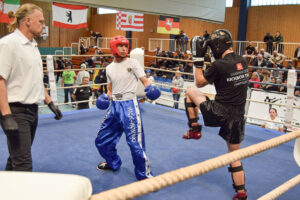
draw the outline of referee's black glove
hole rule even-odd
[[[48,105],[49,109],[55,114],[55,117],[53,117],[57,120],[60,120],[62,118],[62,114],[58,107],[54,105],[55,104],[51,101]]]
[[[4,132],[9,133],[17,133],[18,131],[18,125],[14,119],[12,115],[13,114],[6,114],[8,115],[1,116],[1,125],[4,131]]]

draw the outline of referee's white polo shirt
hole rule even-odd
[[[43,75],[43,67],[41,57],[35,40],[29,41],[17,28],[14,32],[0,39],[0,76],[6,80],[6,84],[8,100],[9,103],[18,102],[25,104],[34,104],[41,103],[45,98],[44,94]]]

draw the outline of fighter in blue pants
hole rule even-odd
[[[160,90],[155,86],[150,84],[143,69],[140,65],[137,60],[128,58],[126,57],[128,53],[128,40],[122,36],[115,36],[110,42],[110,47],[114,56],[114,60],[106,69],[106,74],[108,82],[108,93],[100,96],[97,100],[96,104],[98,108],[103,109],[109,108],[97,136],[95,143],[98,150],[101,155],[106,161],[99,164],[98,169],[103,170],[107,169],[118,170],[122,163],[120,157],[118,156],[116,146],[123,132],[126,134],[126,139],[131,151],[135,168],[135,174],[137,179],[139,180],[152,177],[152,173],[150,167],[150,162],[145,152],[144,133],[136,93],[138,78],[144,84],[146,95],[149,99],[154,100],[160,96]],[[110,99],[112,100],[110,104]]]

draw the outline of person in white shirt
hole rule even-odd
[[[14,16],[14,20],[9,26],[9,31],[12,33],[0,39],[0,112],[1,126],[7,137],[7,141],[9,154],[5,170],[12,171],[32,171],[32,165],[31,146],[33,142],[38,122],[38,104],[44,101],[53,112],[57,120],[61,119],[62,115],[59,109],[55,106],[43,85],[43,66],[40,54],[34,37],[40,37],[45,24],[42,9],[34,4],[24,4],[19,7]]]
[[[129,50],[129,42],[124,36],[115,36],[110,42],[110,47],[114,56],[113,62],[106,67],[107,85],[108,90],[107,94],[103,94],[96,100],[96,106],[100,109],[108,109],[107,113],[101,126],[96,138],[95,143],[98,150],[101,155],[106,161],[101,163],[96,167],[100,170],[106,170],[108,169],[116,171],[120,168],[122,163],[121,159],[117,153],[116,146],[123,132],[125,132],[127,142],[130,147],[134,165],[135,165],[135,175],[138,180],[153,177],[150,167],[150,162],[145,152],[145,147],[143,126],[138,102],[136,94],[138,79],[142,82],[145,87],[146,96],[151,100],[155,100],[160,96],[160,92],[158,88],[150,83],[146,77],[143,68],[136,59],[126,58]]]
[[[154,83],[154,79],[152,75],[151,77],[151,70],[150,69],[146,69],[145,71],[146,73],[146,77],[151,84]]]
[[[82,80],[84,77],[88,77],[90,80],[90,76],[89,72],[86,71],[86,64],[84,63],[83,62],[80,66],[80,67],[82,71],[79,71],[76,78],[76,85],[80,85],[82,84]]]
[[[270,108],[269,111],[269,117],[268,115],[265,119],[269,121],[265,121],[261,126],[263,128],[265,128],[275,130],[282,132],[284,131],[283,126],[284,125],[280,123],[280,121],[277,116],[278,115],[277,113],[277,109],[273,108]],[[271,121],[273,122],[270,122]]]

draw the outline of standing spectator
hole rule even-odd
[[[205,39],[206,41],[208,39],[210,35],[207,31],[208,30],[205,30],[203,36]]]
[[[106,66],[109,64],[106,62],[104,62],[101,69],[99,69],[98,73],[94,81],[95,84],[101,84],[103,85],[99,86],[99,91],[93,91],[95,92],[95,96],[98,97],[100,92],[100,94],[107,93],[108,89],[107,91],[107,84],[106,86],[107,81],[106,70]]]
[[[92,39],[94,43],[93,47],[94,46],[97,46],[97,41],[96,34],[92,29],[90,32],[90,36]]]
[[[185,34],[183,30],[182,29],[180,33],[180,37],[181,51],[182,53],[186,53],[188,40],[188,36]]]
[[[76,78],[76,74],[72,69],[71,71],[71,67],[68,63],[66,66],[66,71],[63,72],[62,76],[61,87],[69,87],[74,86],[74,79]],[[65,97],[64,103],[68,103],[69,101],[69,95],[70,93],[71,102],[74,102],[73,98],[71,96],[73,93],[73,88],[65,88],[64,91],[64,99]],[[72,107],[75,108],[75,106],[76,105],[72,104]]]
[[[96,32],[96,45],[98,45],[98,40],[99,42],[99,47],[102,47],[102,41],[103,43],[102,34],[100,32]]]
[[[264,37],[264,42],[265,42],[267,47],[266,51],[271,54],[272,54],[273,50],[273,43],[274,39],[272,35],[270,35],[270,31],[269,33],[268,31]]]
[[[85,87],[81,87],[75,88],[73,95],[72,93],[72,98],[77,101],[84,101],[89,100],[90,96],[92,96],[92,90],[88,84],[89,82],[89,77],[87,76],[85,77],[83,77],[82,80],[81,86],[87,86]],[[88,109],[89,107],[89,102],[82,102],[77,104],[77,110],[84,109]]]
[[[182,79],[181,75],[179,71],[177,71],[176,70],[175,75],[172,80],[172,92],[173,100],[175,101],[179,101],[180,97],[180,96],[182,89],[179,88],[183,88],[184,82],[183,77]],[[179,102],[178,104],[178,102],[174,102],[174,108],[177,109],[178,109]]]
[[[283,43],[283,38],[282,34],[278,31],[277,31],[275,36],[274,38],[274,42],[276,42],[276,45],[278,53],[283,53],[283,46],[282,41]]]
[[[299,60],[300,60],[300,45],[298,45],[298,46],[295,50],[294,54],[295,62],[295,68],[297,68]]]
[[[82,84],[82,81],[83,77],[90,77],[89,71],[88,73],[86,70],[86,65],[83,63],[80,65],[81,71],[79,71],[76,77],[76,85],[78,85]]]
[[[61,119],[62,115],[59,109],[55,106],[43,85],[43,66],[40,53],[37,46],[37,43],[34,38],[40,37],[43,29],[45,26],[45,22],[42,9],[36,5],[27,3],[20,6],[14,15],[14,19],[8,26],[10,34],[0,39],[0,109],[1,113],[0,116],[1,126],[7,138],[7,143],[9,155],[5,169],[7,171],[32,171],[32,160],[31,149],[35,136],[38,123],[38,104],[44,101],[55,115],[55,119]]]
[[[65,66],[64,61],[63,63],[62,57],[59,57],[57,61],[56,59],[56,69],[59,70],[64,70]],[[56,83],[58,83],[59,79],[62,75],[62,73],[64,72],[60,71],[58,72],[57,73],[56,79]]]
[[[176,49],[176,52],[181,50],[181,44],[180,40],[181,36],[180,34],[174,36],[176,46],[175,51]]]
[[[278,110],[274,108],[270,108],[269,111],[269,116],[265,117],[267,118],[265,119],[269,121],[264,121],[264,122],[261,127],[264,128],[275,130],[282,132],[283,132],[284,128],[283,130],[283,124],[280,123],[280,121],[277,116],[278,116],[277,111]]]

